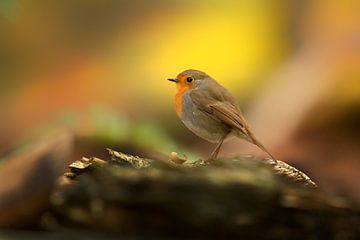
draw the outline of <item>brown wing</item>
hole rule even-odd
[[[195,90],[191,92],[192,102],[201,110],[207,113],[211,117],[218,121],[222,122],[232,128],[239,131],[244,137],[248,141],[252,142],[251,133],[249,133],[248,127],[245,120],[242,116],[240,109],[235,105],[234,100],[231,95],[227,92],[212,92],[200,90]]]
[[[239,108],[236,104],[232,96],[224,89],[220,89],[223,91],[216,92],[212,92],[201,90],[195,90],[191,92],[192,101],[199,109],[207,113],[211,117],[218,121],[222,122],[240,133],[244,139],[256,145],[265,152],[272,158],[275,159],[271,154],[260,141],[257,140],[257,139],[250,129],[243,116]]]
[[[241,134],[248,140],[252,141],[251,140],[246,138],[252,137],[249,133],[248,127],[244,119],[241,115],[241,114],[240,110],[236,107],[228,103],[217,102],[213,102],[215,103],[208,104],[209,113],[214,117],[218,119],[224,123],[224,124],[228,125],[232,128],[237,130],[241,132]]]

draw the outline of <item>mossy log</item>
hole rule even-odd
[[[191,163],[178,164],[166,159],[146,159],[110,150],[111,159],[107,161],[96,158],[85,158],[70,165],[70,171],[63,177],[60,185],[52,197],[52,207],[43,223],[44,227],[50,230],[54,230],[66,228],[105,231],[133,236],[169,237],[174,236],[201,238],[227,238],[242,237],[246,239],[355,239],[359,237],[360,221],[360,213],[358,205],[344,197],[327,194],[317,189],[315,183],[300,171],[280,161],[264,160],[249,156],[208,162],[201,160]]]

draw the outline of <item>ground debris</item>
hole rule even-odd
[[[305,187],[313,188],[317,188],[317,187],[316,183],[311,180],[307,175],[294,167],[293,167],[286,163],[279,160],[275,161],[271,159],[265,161],[272,166],[275,173],[294,183],[303,185]]]
[[[107,149],[111,157],[111,161],[121,165],[123,164],[128,165],[130,165],[135,168],[145,168],[150,166],[150,160],[138,157],[139,156],[134,156],[125,154],[121,152],[115,151],[109,148]]]
[[[103,160],[96,158],[84,158],[75,164],[70,165],[70,172],[64,176],[71,175],[72,183],[58,189],[52,198],[52,208],[47,214],[58,227],[76,229],[81,228],[122,233],[127,235],[142,236],[173,236],[174,234],[199,238],[220,237],[241,237],[257,239],[297,239],[297,235],[304,239],[316,239],[323,236],[333,236],[339,232],[353,236],[357,236],[360,224],[359,206],[343,197],[326,194],[315,188],[315,184],[303,173],[289,165],[280,161],[263,160],[252,156],[241,156],[229,159],[221,159],[211,162],[200,160],[192,162],[182,161],[177,164],[173,162],[171,156],[159,159],[150,159],[129,155],[109,149],[110,160]],[[45,222],[44,229],[51,229]]]

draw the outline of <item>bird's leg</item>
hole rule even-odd
[[[208,161],[211,160],[216,160],[221,147],[223,143],[227,136],[227,133],[225,136],[221,138],[216,147],[213,151],[208,160]]]

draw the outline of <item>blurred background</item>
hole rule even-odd
[[[335,1],[257,0],[253,1],[177,0],[81,0],[77,1],[15,0],[0,0],[0,7],[0,156],[5,156],[38,137],[60,129],[70,129],[75,133],[76,141],[74,159],[81,156],[106,155],[105,148],[109,147],[129,153],[145,154],[149,151],[157,151],[167,154],[173,151],[186,154],[191,158],[207,157],[214,146],[197,137],[185,128],[175,114],[174,105],[175,85],[165,80],[190,67],[205,71],[230,90],[237,98],[247,119],[259,138],[276,157],[304,171],[324,189],[360,198],[360,0]],[[225,143],[221,155],[252,154],[263,154],[254,147],[240,141],[234,140]]]

